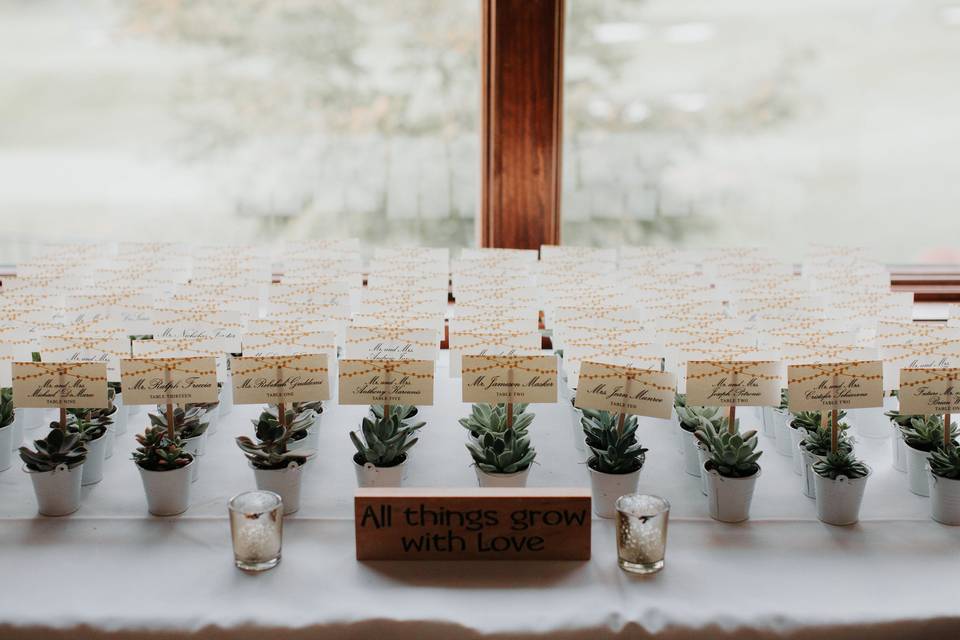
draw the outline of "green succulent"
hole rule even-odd
[[[686,394],[675,393],[674,402],[674,408],[682,407],[686,407]]]
[[[203,420],[206,411],[198,406],[187,405],[187,408],[175,407],[173,421],[175,431],[180,439],[188,439],[200,436],[207,430],[209,423]],[[158,406],[158,413],[148,413],[150,424],[155,427],[167,428],[167,415],[164,407]]]
[[[704,420],[712,424],[718,429],[725,425],[727,420],[718,407],[707,407],[687,406],[676,406],[677,415],[679,419],[681,428],[690,432],[696,432]]]
[[[380,416],[372,420],[366,416],[362,419],[360,432],[350,432],[350,437],[357,451],[353,458],[358,465],[369,463],[377,467],[392,467],[402,463],[407,459],[407,452],[418,440],[415,433],[426,424],[422,422],[410,424],[402,419],[402,415],[416,415],[405,411],[391,410],[390,415],[384,418],[381,407]],[[371,406],[371,411],[376,417],[376,413]]]
[[[109,390],[113,391],[114,395],[118,395],[122,394],[122,383],[120,382],[108,381],[107,384]]]
[[[832,436],[831,429],[818,428],[807,432],[802,442],[805,450],[818,457],[824,457],[831,453],[832,443]],[[846,432],[848,426],[842,422],[839,426],[840,430],[838,436],[837,451],[841,453],[848,453],[852,452],[852,442]]]
[[[418,413],[418,407],[411,405],[391,405],[391,414],[396,415],[400,418],[401,422],[407,422],[414,418]],[[382,420],[384,411],[383,405],[370,405],[369,409],[372,416],[378,420]]]
[[[505,474],[520,472],[528,468],[535,458],[536,453],[530,443],[529,436],[525,433],[519,433],[512,429],[508,429],[501,433],[484,432],[474,441],[466,445],[477,467],[486,473]]]
[[[960,447],[951,445],[948,449],[940,448],[933,451],[929,462],[932,473],[939,477],[955,480],[960,480]]]
[[[815,431],[821,427],[822,413],[819,411],[803,411],[794,415],[794,419],[791,421],[790,426],[796,429],[801,428],[811,431]],[[846,416],[846,412],[842,410],[838,412],[838,421],[842,421]],[[832,424],[832,412],[828,411],[828,425]],[[848,425],[841,422],[839,425],[841,429],[846,429]]]
[[[151,471],[171,471],[184,467],[193,461],[193,456],[182,448],[182,442],[179,437],[169,438],[165,426],[148,426],[144,433],[135,435],[139,446],[133,451],[132,458],[140,468]]]
[[[278,440],[284,435],[284,427],[280,426],[278,407],[269,405],[259,416],[257,420],[250,421],[254,425],[256,438],[261,441]],[[293,442],[307,438],[309,429],[313,426],[313,413],[297,413],[293,408],[286,408],[284,414],[286,426],[289,431],[288,440]]]
[[[642,468],[645,461],[645,455],[648,450],[639,443],[636,434],[638,425],[637,416],[625,417],[622,433],[619,427],[619,415],[605,411],[599,411],[589,416],[585,414],[581,421],[586,443],[592,453],[587,462],[588,466],[598,472],[612,474],[625,474],[634,472]]]
[[[311,401],[307,402],[294,402],[291,406],[296,413],[304,413],[312,411],[318,415],[322,414],[324,410],[322,401]]]
[[[92,412],[78,413],[68,414],[67,425],[67,431],[71,433],[75,433],[79,435],[82,442],[87,443],[98,439],[106,434],[109,422],[102,422],[93,417]],[[59,429],[59,424],[55,422],[51,424],[51,428],[55,428]]]
[[[313,422],[312,414],[308,413],[297,414],[293,409],[286,410],[284,414],[286,425],[281,427],[276,407],[270,407],[262,412],[258,420],[252,421],[255,427],[256,442],[247,436],[240,436],[235,439],[238,446],[254,468],[266,470],[285,469],[292,462],[302,466],[314,452],[301,449],[293,451],[289,449],[290,443],[307,436],[307,431]]]
[[[780,403],[777,409],[785,412],[789,411],[789,395],[787,389],[781,389],[780,399]]]
[[[464,418],[459,419],[459,424],[469,431],[475,439],[485,432],[502,433],[508,430],[507,423],[507,413],[505,404],[491,404],[479,403],[472,405],[471,414]],[[525,435],[529,427],[536,414],[526,412],[528,404],[515,404],[512,429]]]
[[[930,416],[915,416],[906,427],[900,427],[905,442],[908,446],[921,451],[933,451],[943,446],[944,441],[943,424],[943,417],[934,415]],[[951,441],[955,440],[957,435],[957,428],[955,423],[951,423],[950,428]]]
[[[868,476],[869,471],[868,467],[862,462],[856,459],[852,451],[840,452],[830,452],[826,457],[818,461],[813,464],[813,470],[822,477],[834,480],[841,476],[845,476],[849,479],[856,479]]]
[[[908,427],[914,418],[921,418],[923,416],[903,414],[896,410],[891,410],[884,413],[884,415],[901,428]]]
[[[12,399],[12,388],[2,388],[0,391],[0,428],[6,427],[14,422],[15,416],[15,411]]]
[[[81,465],[86,460],[87,450],[78,433],[66,433],[60,429],[52,429],[45,438],[34,441],[35,451],[22,446],[19,449],[19,454],[27,469],[36,472],[46,472],[55,470],[59,465],[66,465],[69,470]]]
[[[735,478],[748,477],[758,472],[760,468],[756,461],[762,456],[762,451],[755,451],[758,444],[757,432],[753,430],[744,433],[730,432],[705,418],[701,418],[699,427],[695,432],[695,437],[705,447],[707,455],[705,466],[706,470],[715,470],[723,477]]]

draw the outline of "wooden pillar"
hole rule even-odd
[[[542,244],[558,244],[560,240],[560,202],[562,134],[563,36],[565,0],[481,0],[483,7],[483,24],[481,62],[482,94],[482,171],[479,225],[481,246],[536,249]]]

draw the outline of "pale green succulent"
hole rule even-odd
[[[718,429],[722,428],[726,423],[726,418],[718,407],[677,406],[676,409],[681,428],[687,431],[694,432],[698,429],[704,420],[712,424]]]
[[[762,451],[755,451],[758,444],[757,433],[754,429],[745,433],[729,432],[723,428],[719,428],[706,418],[701,418],[699,427],[695,432],[695,437],[705,447],[707,454],[705,465],[706,470],[716,470],[721,476],[733,478],[748,477],[760,471],[757,461],[762,455]]]
[[[813,470],[822,477],[835,480],[840,476],[844,476],[850,479],[855,479],[864,477],[868,475],[869,471],[866,465],[862,462],[856,459],[851,451],[839,451],[829,453],[824,459],[816,461],[813,465]]]
[[[505,404],[491,404],[480,403],[472,405],[471,414],[459,420],[459,424],[469,431],[475,439],[485,432],[502,433],[508,429],[507,422],[507,412]],[[526,412],[528,404],[515,404],[513,410],[513,420],[512,429],[520,433],[526,433],[536,414]]]
[[[581,421],[586,444],[593,454],[587,460],[588,466],[598,472],[612,474],[622,474],[631,473],[641,468],[645,461],[645,455],[648,450],[639,443],[636,434],[638,425],[637,416],[625,417],[622,432],[619,427],[619,415],[604,411],[591,411],[591,415],[585,414]]]
[[[466,445],[477,467],[486,473],[505,474],[520,472],[528,468],[535,458],[536,453],[530,442],[529,436],[525,433],[519,433],[512,429],[508,429],[500,433],[496,433],[488,431],[481,433],[479,437]]]
[[[393,467],[406,461],[408,451],[419,441],[415,434],[426,424],[421,422],[411,424],[403,421],[401,412],[391,410],[390,415],[372,420],[366,416],[362,420],[360,433],[350,431],[350,438],[357,451],[353,460],[360,465],[370,463],[377,467]]]

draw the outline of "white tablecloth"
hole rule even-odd
[[[696,478],[684,474],[674,433],[668,421],[643,420],[640,435],[650,450],[641,478],[641,490],[668,497],[672,506],[666,570],[649,578],[632,577],[617,569],[612,522],[594,520],[593,558],[589,562],[467,563],[357,563],[354,558],[352,497],[355,486],[348,430],[355,429],[366,408],[331,405],[323,416],[320,456],[306,477],[301,511],[286,520],[282,563],[262,575],[246,575],[233,567],[225,504],[230,495],[254,487],[253,476],[232,438],[252,430],[249,421],[260,407],[236,407],[211,438],[189,512],[174,518],[148,517],[138,472],[129,458],[134,431],[146,425],[146,413],[137,413],[107,464],[103,483],[85,489],[81,510],[65,518],[38,517],[29,478],[16,466],[0,475],[0,638],[48,637],[57,630],[94,638],[99,632],[168,631],[171,635],[202,631],[211,638],[216,630],[261,639],[265,628],[281,627],[303,632],[292,637],[357,637],[466,638],[495,633],[506,637],[565,632],[561,637],[603,638],[624,631],[676,637],[720,637],[723,631],[753,629],[757,635],[795,632],[802,636],[864,638],[867,632],[885,637],[960,637],[960,530],[930,521],[927,500],[908,493],[905,476],[890,466],[889,440],[859,440],[858,451],[873,467],[859,525],[837,529],[817,522],[813,501],[803,496],[788,459],[775,453],[771,439],[761,438],[763,469],[749,522],[733,525],[711,521]],[[435,406],[420,409],[427,424],[410,460],[409,486],[475,486],[475,478],[457,419],[470,409],[459,401],[459,381],[450,381],[440,366]],[[535,486],[588,486],[588,473],[574,444],[569,403],[532,406],[537,416],[530,431],[539,455],[529,483]],[[750,426],[753,410],[740,409],[743,427]]]

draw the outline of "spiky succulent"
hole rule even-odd
[[[929,461],[930,467],[933,474],[939,477],[955,480],[960,480],[960,447],[955,445],[945,449],[941,448],[934,450]]]
[[[687,406],[676,406],[677,415],[679,419],[681,428],[690,432],[695,432],[701,425],[703,421],[709,422],[719,429],[724,425],[726,420],[719,407],[709,407]]]
[[[296,440],[306,437],[307,431],[313,422],[312,413],[297,414],[291,409],[284,412],[286,425],[280,426],[279,415],[275,407],[269,407],[254,421],[256,441],[246,436],[236,437],[236,443],[254,468],[268,470],[282,469],[288,467],[292,461],[302,466],[314,452],[302,449],[291,451],[288,446]]]
[[[810,431],[815,431],[821,427],[822,413],[819,411],[803,411],[796,414],[790,424],[790,426],[796,429],[801,428]],[[838,421],[842,421],[846,416],[846,411],[838,411]],[[828,411],[828,425],[832,423],[832,412]],[[841,429],[846,429],[847,425],[843,422],[839,422]]]
[[[855,479],[864,477],[868,475],[869,471],[866,465],[862,462],[856,459],[851,451],[841,452],[841,451],[829,453],[824,459],[819,460],[813,464],[813,470],[822,477],[834,480],[841,476],[845,476],[849,479]]]
[[[903,414],[896,410],[891,410],[884,413],[884,415],[901,428],[908,427],[914,418],[922,418],[922,416],[915,415]]]
[[[396,415],[400,418],[401,422],[408,422],[418,415],[418,407],[411,405],[391,405],[391,414]],[[369,409],[371,414],[376,420],[383,420],[383,405],[370,405]]]
[[[184,467],[192,462],[193,456],[182,448],[182,442],[179,437],[169,438],[165,427],[157,426],[148,426],[143,434],[137,434],[136,439],[139,446],[133,451],[132,458],[140,468],[151,471],[171,471]]]
[[[197,406],[187,405],[187,408],[178,407],[174,409],[173,418],[174,428],[179,438],[188,439],[200,436],[207,430],[209,423],[203,420],[207,411]],[[152,426],[167,429],[167,415],[164,407],[158,406],[158,413],[149,413],[148,417]]]
[[[505,404],[491,404],[480,403],[472,405],[470,416],[459,419],[459,424],[469,431],[475,439],[485,432],[502,433],[508,429],[507,422],[507,412]],[[522,434],[526,433],[535,416],[533,413],[526,413],[527,404],[514,404],[512,429]]]
[[[619,428],[619,415],[604,411],[596,411],[580,419],[585,437],[585,441],[592,453],[587,462],[588,466],[598,472],[612,474],[626,474],[639,470],[645,462],[645,455],[648,450],[639,443],[636,435],[638,423],[636,415],[625,418],[622,432]]]
[[[87,450],[79,435],[75,433],[66,433],[60,429],[52,429],[45,438],[34,441],[35,451],[21,445],[19,452],[21,458],[29,470],[36,472],[47,472],[55,470],[59,465],[66,465],[68,469],[73,469],[85,461],[87,454]]]
[[[391,410],[390,415],[386,417],[378,417],[372,420],[368,416],[362,419],[360,432],[350,432],[350,437],[357,451],[353,458],[357,464],[362,465],[369,463],[377,467],[392,467],[402,463],[407,459],[407,452],[418,440],[416,436],[417,431],[424,426],[424,422],[409,423],[402,419],[402,415],[416,415],[403,411]],[[380,407],[380,416],[384,413]]]
[[[757,462],[763,451],[755,451],[758,444],[757,432],[753,430],[742,433],[736,432],[731,433],[724,428],[719,428],[707,418],[701,418],[699,427],[695,432],[695,437],[705,447],[707,454],[705,465],[706,470],[716,470],[721,476],[733,478],[749,477],[760,471]]]
[[[501,433],[484,432],[474,441],[467,443],[467,447],[477,467],[486,473],[505,474],[520,472],[528,468],[535,458],[536,453],[530,442],[529,436],[525,433],[519,433],[512,429],[508,429]]]
[[[934,415],[930,416],[915,416],[906,427],[901,427],[903,438],[907,445],[915,449],[923,451],[933,451],[943,446],[944,434],[943,417]],[[957,435],[957,428],[954,422],[950,424],[950,434],[951,440],[955,440]]]
[[[0,428],[6,427],[14,422],[15,416],[15,412],[12,397],[12,388],[2,388],[0,391]]]
[[[812,430],[808,430],[802,442],[805,450],[817,457],[824,457],[831,453],[832,441],[831,429],[827,428],[820,428]],[[840,430],[838,437],[837,452],[846,453],[852,452],[852,442],[847,433],[847,426],[844,422],[839,424]]]

